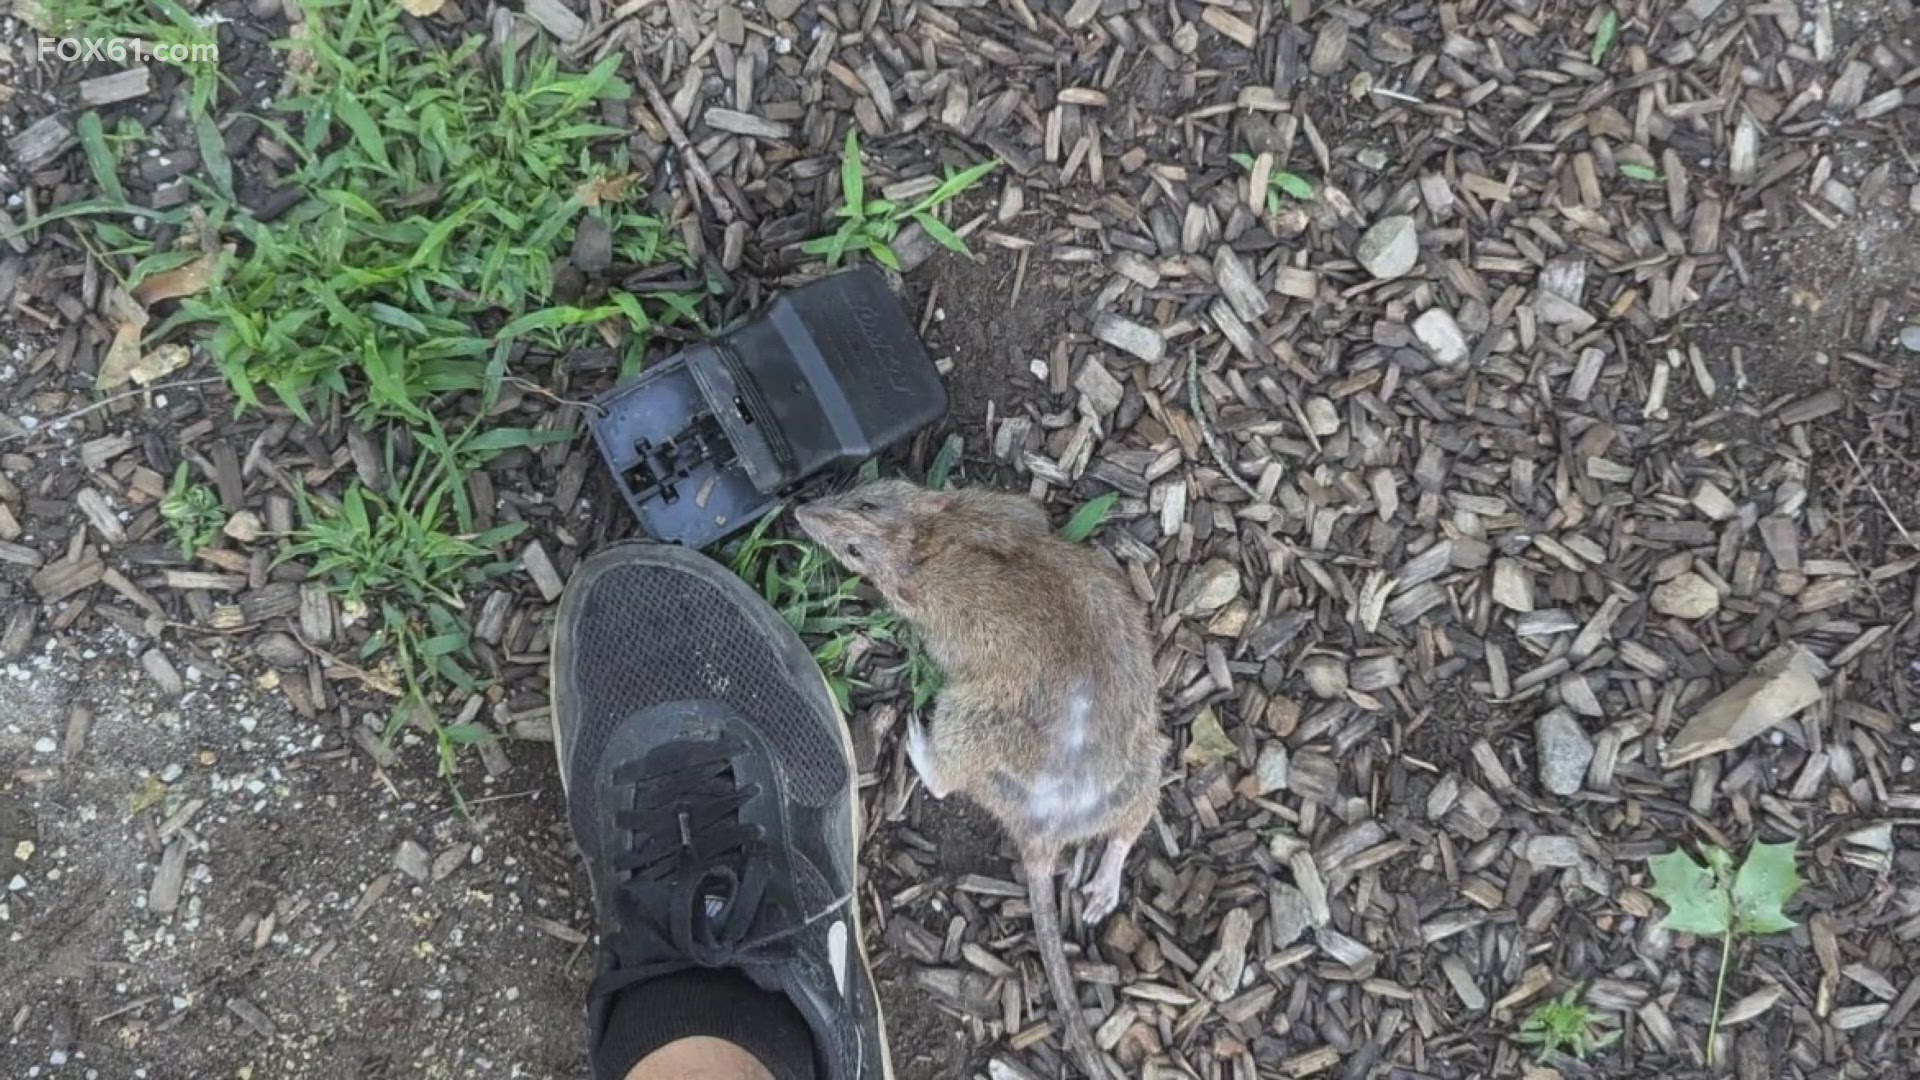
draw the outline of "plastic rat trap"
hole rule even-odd
[[[878,271],[864,267],[823,278],[778,298],[756,317],[702,344],[686,349],[598,398],[603,413],[592,424],[595,439],[627,503],[652,538],[705,547],[754,521],[798,483],[828,467],[855,464],[895,444],[944,414],[948,403],[942,382],[906,313]]]

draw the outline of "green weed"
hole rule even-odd
[[[510,43],[493,59],[476,36],[452,50],[424,49],[398,29],[399,6],[374,0],[307,0],[313,32],[298,43],[314,58],[306,92],[281,103],[287,143],[302,163],[289,179],[312,197],[270,225],[236,213],[228,223],[245,243],[245,253],[229,259],[206,292],[188,299],[159,333],[181,323],[210,324],[209,351],[243,405],[257,404],[263,387],[302,418],[336,398],[349,400],[357,417],[397,419],[423,427],[437,395],[478,389],[491,342],[526,334],[557,352],[581,343],[597,324],[623,320],[627,347],[635,356],[660,322],[695,318],[695,297],[668,292],[641,296],[615,287],[587,303],[562,302],[555,294],[554,269],[584,212],[598,213],[609,227],[614,264],[644,267],[685,257],[666,223],[638,208],[621,146],[609,147],[610,164],[597,166],[589,150],[596,140],[625,134],[596,120],[600,100],[625,100],[630,90],[613,75],[621,57],[612,53],[587,73],[563,73],[551,51],[519,56]]]
[[[192,558],[196,551],[213,543],[219,536],[225,522],[225,514],[213,489],[205,484],[194,483],[190,477],[190,466],[184,459],[176,467],[169,490],[160,503],[160,513],[178,541],[183,558]]]
[[[478,429],[477,423],[451,437],[431,418],[427,430],[414,436],[419,452],[410,465],[399,460],[397,440],[390,435],[385,452],[385,473],[398,479],[384,491],[372,491],[355,480],[338,501],[300,493],[301,524],[280,559],[309,559],[309,577],[323,581],[351,616],[372,615],[374,630],[359,652],[363,660],[388,651],[399,701],[389,719],[388,738],[410,717],[418,717],[439,739],[443,771],[451,773],[452,749],[462,741],[460,733],[435,722],[431,702],[437,692],[450,688],[474,693],[481,687],[464,665],[470,660],[470,629],[462,617],[464,592],[512,568],[499,548],[522,532],[526,524],[515,520],[478,531],[465,484],[466,474],[506,448],[535,446],[567,437],[563,432],[510,428]]]
[[[1706,1048],[1708,1065],[1714,1064],[1718,1028],[1732,943],[1736,936],[1784,932],[1798,925],[1783,912],[1783,905],[1800,889],[1801,881],[1796,871],[1797,842],[1772,844],[1755,841],[1744,863],[1736,871],[1730,854],[1716,846],[1705,847],[1706,865],[1702,866],[1679,849],[1649,859],[1655,884],[1648,890],[1670,908],[1661,925],[1666,929],[1722,938],[1722,945]]]
[[[1273,170],[1269,175],[1265,202],[1268,214],[1277,213],[1281,204],[1280,200],[1282,195],[1301,201],[1311,201],[1314,197],[1314,188],[1310,182],[1297,174],[1282,170]],[[1254,169],[1256,159],[1254,155],[1243,153],[1235,153],[1229,156],[1237,164],[1251,173]]]
[[[864,170],[856,131],[847,131],[840,170],[843,204],[835,213],[841,222],[833,233],[806,241],[801,247],[806,253],[825,256],[829,266],[837,266],[848,252],[864,252],[887,267],[898,270],[899,264],[891,246],[900,229],[909,221],[917,222],[936,242],[962,255],[969,252],[964,240],[935,215],[936,210],[976,184],[998,165],[998,160],[990,160],[956,172],[949,170],[942,182],[919,202],[905,208],[887,199],[866,199]]]
[[[1568,1054],[1583,1061],[1587,1055],[1610,1044],[1618,1038],[1619,1031],[1608,1031],[1597,1034],[1592,1030],[1596,1019],[1589,1008],[1578,1000],[1577,990],[1569,989],[1558,998],[1541,1003],[1531,1010],[1514,1036],[1516,1041],[1538,1047],[1538,1056],[1542,1061],[1554,1054]]]

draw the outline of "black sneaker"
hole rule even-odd
[[[764,990],[786,995],[813,1035],[816,1074],[824,1080],[892,1080],[882,1020],[865,959],[855,891],[857,816],[850,738],[822,674],[799,638],[769,605],[724,567],[695,551],[668,545],[625,543],[590,556],[572,575],[558,611],[551,666],[554,734],[573,834],[587,859],[600,932],[598,972],[587,1001],[589,1047],[600,1045],[614,998],[640,983],[699,968],[738,972]]]

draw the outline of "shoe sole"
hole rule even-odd
[[[650,565],[682,571],[716,588],[747,600],[743,607],[764,634],[785,651],[798,650],[806,666],[817,673],[841,743],[846,770],[851,834],[855,848],[853,863],[855,883],[850,902],[854,942],[867,975],[866,981],[881,1031],[880,1050],[881,1080],[895,1080],[884,1013],[867,948],[858,887],[860,875],[857,853],[864,827],[851,733],[825,675],[803,643],[761,596],[723,564],[694,550],[676,545],[628,540],[600,550],[577,566],[568,580],[556,612],[550,648],[549,677],[550,726],[564,794],[569,788],[570,771],[561,723],[560,658],[571,652],[570,631],[574,610],[597,577],[616,566]]]

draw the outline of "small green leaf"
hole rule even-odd
[[[843,199],[851,217],[863,216],[863,170],[857,133],[855,129],[849,127],[844,144],[841,166],[841,182]]]
[[[571,441],[575,434],[570,431],[504,427],[491,429],[464,441],[460,446],[461,451],[489,454],[508,449]]]
[[[1088,501],[1080,507],[1060,530],[1060,536],[1072,542],[1081,542],[1087,539],[1104,521],[1117,501],[1119,492],[1110,491]]]
[[[1618,168],[1621,174],[1635,180],[1646,182],[1656,182],[1662,179],[1661,173],[1651,167],[1635,163],[1621,163]]]
[[[217,192],[228,198],[232,199],[233,170],[224,145],[224,137],[216,123],[207,113],[203,107],[197,107],[193,117],[195,135],[203,165]]]
[[[1230,159],[1244,169],[1250,170],[1254,167],[1255,161],[1255,156],[1247,153],[1234,153],[1229,155]]]
[[[75,130],[94,178],[103,195],[116,201],[125,201],[126,194],[117,174],[115,161],[106,144],[101,119],[96,111],[87,111],[76,120]]]
[[[930,489],[939,490],[946,487],[952,471],[959,458],[962,442],[961,435],[951,433],[943,443],[929,469],[927,480],[927,485]]]
[[[948,226],[929,213],[920,212],[913,215],[914,220],[919,223],[925,232],[934,240],[950,250],[960,254],[970,254],[965,241]]]
[[[938,207],[971,187],[999,165],[999,159],[990,159],[950,175],[929,195],[913,208],[917,212]]]
[[[1590,62],[1594,65],[1599,65],[1614,42],[1618,29],[1618,16],[1610,7],[1603,15],[1590,50]]]
[[[1227,737],[1213,708],[1206,708],[1195,718],[1189,729],[1189,743],[1183,754],[1185,764],[1202,768],[1222,761],[1238,752],[1236,744]]]
[[[1703,935],[1722,935],[1731,928],[1731,912],[1727,892],[1713,871],[1697,863],[1683,851],[1677,850],[1649,858],[1649,865],[1655,882],[1648,892],[1668,905],[1669,911],[1661,925],[1667,929]]]
[[[1296,174],[1285,171],[1275,171],[1270,178],[1271,185],[1297,200],[1308,201],[1314,197],[1314,189],[1311,183]]]
[[[452,632],[428,638],[419,645],[421,656],[431,658],[451,654],[465,648],[467,644],[467,635],[463,632]]]
[[[335,96],[334,105],[336,113],[351,131],[362,150],[384,170],[391,170],[391,165],[380,129],[362,103],[349,92],[343,91]]]
[[[1784,903],[1793,897],[1802,884],[1795,867],[1797,842],[1765,843],[1756,841],[1732,881],[1733,922],[1737,932],[1749,934],[1777,933],[1792,929],[1797,924],[1782,911]]]
[[[449,742],[460,745],[469,745],[481,742],[488,738],[489,732],[477,723],[447,725],[441,728],[441,735]]]

